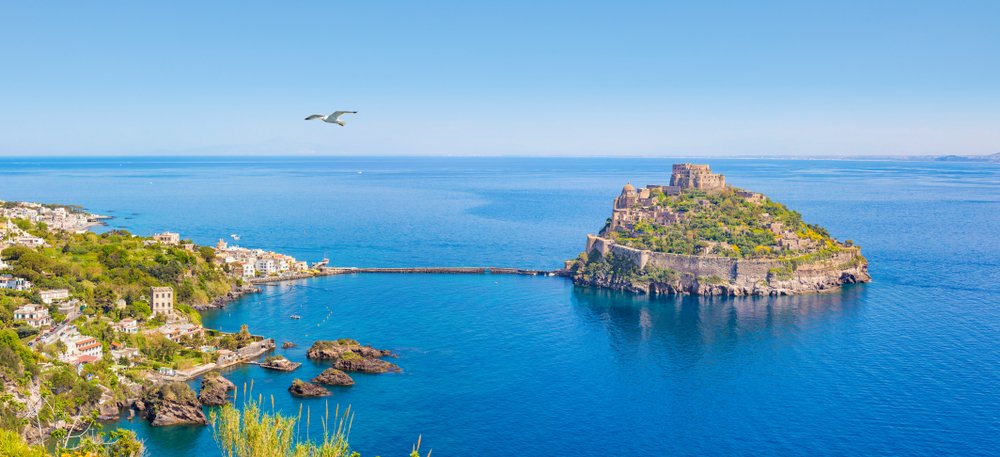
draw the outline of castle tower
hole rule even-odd
[[[628,208],[634,205],[638,200],[638,194],[634,186],[629,183],[624,186],[620,195],[615,200],[614,208],[619,209]]]
[[[682,188],[709,190],[723,189],[726,187],[724,175],[712,173],[708,165],[702,164],[686,164],[674,164],[673,166],[670,185]]]
[[[174,293],[172,287],[153,287],[152,292],[151,307],[153,316],[158,316],[160,315],[169,316],[173,314],[174,302]]]

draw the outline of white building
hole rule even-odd
[[[14,311],[14,320],[24,320],[29,326],[37,328],[51,325],[52,321],[48,311],[47,307],[37,304],[30,304],[19,307]]]
[[[231,271],[234,276],[240,277],[246,279],[252,278],[256,275],[256,271],[254,263],[248,262],[234,262],[231,266]]]
[[[102,358],[103,352],[102,344],[93,337],[81,335],[67,344],[68,350],[73,351],[75,356],[92,356],[98,359]]]
[[[47,245],[44,239],[30,235],[22,235],[13,238],[11,242],[15,245],[20,245],[28,247],[34,248]]]
[[[77,364],[80,362],[87,363],[99,360],[103,355],[103,349],[101,343],[93,337],[80,334],[76,326],[68,325],[59,333],[58,339],[64,343],[66,347],[65,352],[60,356],[60,360],[70,363]]]
[[[152,287],[152,294],[151,305],[153,316],[163,315],[167,316],[171,316],[173,313],[174,304],[173,291],[172,287]]]
[[[52,290],[48,290],[40,291],[39,294],[43,303],[47,304],[51,304],[55,301],[69,298],[69,293],[68,289],[54,289]]]
[[[204,331],[203,327],[193,324],[186,323],[182,324],[167,324],[162,326],[157,329],[158,332],[171,341],[179,343],[183,338],[203,335]]]
[[[115,330],[122,333],[130,334],[134,334],[138,333],[139,328],[138,323],[135,319],[131,318],[127,318],[117,322],[114,326]]]
[[[8,289],[18,291],[25,291],[31,289],[32,283],[24,278],[14,277],[10,275],[0,275],[0,289]]]
[[[254,265],[255,269],[263,275],[266,276],[277,272],[277,268],[274,259],[258,259]]]
[[[175,245],[179,244],[180,238],[179,233],[169,232],[165,232],[156,234],[152,237],[154,241],[164,244],[171,245]]]

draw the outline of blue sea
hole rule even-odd
[[[246,322],[253,332],[300,345],[280,353],[305,364],[294,373],[269,372],[248,364],[225,373],[239,386],[253,382],[253,392],[291,416],[304,406],[311,414],[310,436],[318,437],[323,409],[350,406],[355,415],[350,440],[363,455],[405,455],[419,436],[435,456],[886,455],[999,455],[1000,439],[1000,166],[979,163],[698,159],[726,176],[730,184],[764,193],[800,211],[806,219],[862,246],[875,281],[823,295],[773,298],[653,298],[575,287],[563,278],[489,275],[345,275],[272,285],[221,310],[204,313],[206,326],[233,331]],[[601,228],[622,185],[667,183],[672,159],[508,158],[0,158],[0,199],[80,204],[97,213],[113,216],[108,225],[146,235],[169,229],[205,245],[238,233],[240,245],[281,251],[312,261],[326,257],[343,266],[493,266],[554,269],[583,250],[585,235]],[[325,399],[296,400],[285,391],[293,378],[311,378],[326,366],[305,360],[305,350],[314,340],[348,337],[398,352],[402,374],[355,375],[357,383]],[[154,456],[216,455],[209,427],[151,428],[143,422],[122,420],[118,426],[136,429]]]

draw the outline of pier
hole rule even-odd
[[[560,275],[561,271],[552,271],[495,267],[411,267],[389,268],[369,268],[347,267],[324,267],[321,272],[328,275],[366,273],[416,274],[499,274],[516,275],[539,276],[556,276]]]
[[[317,273],[304,273],[256,278],[249,280],[254,284],[277,282],[309,278],[319,276],[327,276],[351,274],[492,274],[538,276],[558,276],[567,277],[571,275],[565,270],[555,270],[551,271],[502,267],[348,267],[324,266],[319,269]]]

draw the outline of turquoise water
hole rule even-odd
[[[863,246],[876,281],[828,295],[743,299],[649,298],[577,288],[561,278],[445,275],[361,275],[320,278],[276,285],[221,310],[205,313],[206,325],[233,331],[246,322],[254,332],[301,344],[283,353],[305,363],[295,374],[275,373],[244,365],[227,374],[238,385],[254,380],[254,392],[275,397],[277,408],[294,415],[302,403],[318,417],[327,400],[294,400],[284,391],[294,377],[310,378],[325,367],[305,360],[304,349],[317,338],[351,337],[399,352],[404,373],[358,377],[356,386],[335,389],[329,405],[352,405],[356,414],[351,441],[366,455],[402,455],[420,433],[437,456],[668,455],[995,455],[1000,445],[1000,231],[1000,167],[983,164],[709,159],[732,184],[763,192],[801,211],[807,219]],[[0,159],[0,199],[79,203],[96,212],[114,215],[111,225],[145,234],[170,229],[205,244],[238,232],[243,245],[279,250],[312,260],[327,256],[334,264],[360,266],[424,266],[487,265],[553,269],[582,249],[585,234],[600,227],[623,183],[663,183],[672,160],[422,158],[112,159]],[[150,428],[142,422],[121,422],[140,431],[154,455],[214,454],[210,428]],[[315,420],[310,434],[321,432]]]

